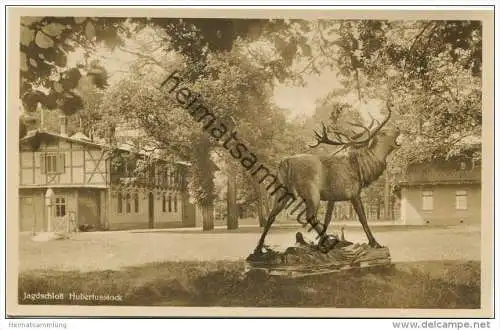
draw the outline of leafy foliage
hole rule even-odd
[[[323,47],[332,50],[336,56],[329,55],[337,67],[346,89],[356,90],[360,103],[370,99],[389,100],[398,113],[397,123],[405,134],[405,143],[394,159],[395,166],[405,168],[408,163],[420,161],[431,158],[448,157],[458,152],[468,138],[479,138],[481,133],[481,23],[476,21],[388,21],[361,20],[357,21],[326,22],[320,27],[330,32],[330,38],[321,39]]]
[[[107,74],[105,68],[100,65],[98,61],[92,61],[89,66],[81,65],[76,67],[68,68],[67,61],[69,53],[83,48],[87,57],[97,44],[103,43],[112,48],[124,43],[118,32],[123,26],[124,18],[97,18],[75,17],[21,17],[20,61],[21,80],[20,93],[25,110],[29,112],[35,111],[39,103],[50,109],[60,109],[69,116],[83,107],[83,100],[76,90],[83,73],[91,77],[95,85],[100,88],[104,88],[107,84]]]

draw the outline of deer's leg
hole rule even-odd
[[[369,241],[370,246],[379,248],[381,246],[375,239],[368,225],[366,216],[362,202],[360,196],[353,198],[351,201],[354,208],[358,216],[358,218],[366,234]]]
[[[285,206],[287,202],[286,198],[284,201],[277,201],[275,202],[271,211],[269,215],[268,220],[265,226],[258,243],[257,246],[254,251],[255,254],[260,254],[262,253],[262,249],[265,241],[265,238],[271,226],[275,220],[277,215],[282,211]]]
[[[332,219],[332,216],[335,202],[333,201],[328,201],[327,206],[326,212],[325,214],[324,227],[321,234],[323,235],[326,234],[327,229]]]
[[[320,236],[327,229],[324,229],[322,224],[318,222],[317,217],[316,217],[318,209],[320,205],[320,197],[319,193],[312,188],[309,194],[309,197],[305,198],[304,199],[306,206],[306,219],[309,224],[309,231],[315,230]]]

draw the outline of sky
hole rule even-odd
[[[312,74],[303,76],[305,82],[305,86],[295,86],[288,84],[277,84],[274,91],[273,100],[275,104],[281,108],[288,110],[288,117],[291,119],[298,117],[309,117],[313,115],[316,107],[317,100],[325,96],[334,89],[341,87],[341,83],[336,76],[336,72],[330,69],[325,69],[319,74]],[[112,52],[103,47],[97,51],[93,58],[99,58],[110,75],[109,81],[111,84],[120,80],[128,71],[130,65],[137,57],[121,50],[116,50]],[[381,105],[373,101],[369,101],[366,103],[360,103],[357,98],[354,92],[352,95],[348,95],[343,101],[349,103],[360,112],[365,119],[369,118],[368,111],[375,117],[379,117],[379,110]],[[68,57],[68,66],[74,66],[79,62],[83,62],[83,52],[75,52]],[[131,39],[126,46],[129,49],[133,49],[138,46]]]
[[[312,116],[315,108],[317,99],[326,96],[332,89],[340,87],[340,83],[336,77],[335,73],[329,70],[319,75],[311,75],[305,76],[306,86],[294,86],[287,84],[278,84],[275,89],[273,100],[279,107],[289,110],[289,117],[291,118],[303,115],[308,116]],[[128,69],[129,65],[135,58],[133,55],[120,51],[116,51],[112,53],[101,49],[96,55],[96,58],[100,58],[102,63],[110,75],[110,83],[120,80]],[[71,66],[83,60],[82,53],[73,53],[68,60],[68,65]]]
[[[274,102],[280,107],[289,110],[289,117],[296,117],[302,115],[311,116],[313,115],[317,100],[327,95],[332,89],[341,87],[340,83],[333,71],[329,70],[319,75],[309,75],[305,77],[306,87],[299,87],[282,84],[277,85],[274,91]]]
[[[333,90],[342,86],[334,71],[328,70],[318,75],[308,75],[304,76],[306,86],[302,87],[297,87],[284,84],[281,84],[276,87],[274,93],[274,102],[279,106],[288,110],[289,118],[304,116],[308,117],[313,115],[316,107],[317,100],[324,97]],[[372,99],[359,101],[356,91],[352,91],[341,100],[349,104],[360,113],[362,118],[367,121],[371,120],[370,115],[378,119],[381,117],[380,111],[384,106],[383,101]]]
[[[332,90],[341,86],[335,72],[331,70],[326,70],[318,75],[314,74],[304,76],[306,86],[295,86],[288,84],[277,84],[274,91],[273,100],[279,107],[288,110],[288,116],[290,119],[298,117],[308,117],[313,116],[317,100],[325,96]],[[118,81],[125,75],[129,68],[129,64],[136,58],[132,55],[121,51],[116,51],[112,53],[101,49],[95,56],[101,59],[102,63],[110,75],[110,83]],[[357,98],[354,92],[346,97],[344,101],[352,105],[359,110],[363,117],[366,118],[369,111],[376,118],[379,114],[380,104],[374,101],[369,101],[366,103],[360,103]],[[68,60],[68,65],[72,66],[84,59],[81,53],[73,53]]]

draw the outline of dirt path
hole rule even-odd
[[[188,260],[234,260],[243,259],[253,250],[260,232],[211,233],[163,231],[151,232],[105,232],[81,233],[68,240],[41,242],[33,242],[28,235],[20,235],[20,270],[48,269],[59,270],[79,270],[83,271],[113,269],[141,265],[152,262]],[[445,260],[480,260],[480,227],[460,226],[461,227],[441,228],[396,229],[373,228],[374,235],[381,244],[389,247],[394,262]],[[273,231],[268,237],[267,243],[274,247],[284,248],[293,244],[295,229]],[[359,228],[347,228],[346,239],[356,242],[366,242],[364,234]]]

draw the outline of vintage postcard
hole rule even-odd
[[[493,312],[493,10],[487,7],[418,9],[272,8],[11,7],[7,9],[8,42],[7,221],[7,316],[175,316],[384,317],[491,317]]]

